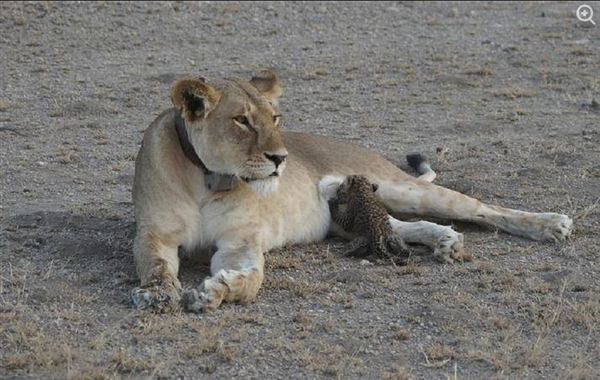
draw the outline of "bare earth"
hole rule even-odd
[[[600,129],[600,27],[580,22],[573,15],[578,3],[473,3],[465,4],[337,3],[276,4],[228,3],[1,3],[0,11],[0,378],[266,378],[596,378],[600,372]],[[533,211],[561,212],[575,218],[574,237],[564,245],[534,242],[467,224],[457,224],[474,261],[455,265],[438,264],[424,247],[416,247],[409,266],[396,268],[384,261],[367,263],[340,256],[344,243],[336,239],[308,246],[288,247],[267,253],[267,278],[256,302],[248,306],[226,304],[209,315],[159,314],[131,309],[127,294],[137,284],[132,257],[134,223],[131,190],[134,161],[144,129],[169,104],[168,91],[173,80],[181,74],[247,77],[264,66],[277,69],[285,86],[282,108],[285,128],[352,140],[380,152],[404,167],[403,155],[417,150],[430,156],[440,184],[496,204]],[[181,276],[184,287],[197,286],[209,270],[202,264],[186,261]],[[600,13],[600,3],[589,4]]]

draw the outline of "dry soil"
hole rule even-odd
[[[574,17],[578,3],[119,3],[108,2],[44,3],[1,2],[0,17],[0,378],[343,378],[598,378],[600,374],[600,211],[600,49],[600,25],[583,24]],[[430,156],[440,184],[492,203],[526,210],[563,212],[575,218],[574,236],[565,244],[539,243],[466,224],[456,224],[474,261],[446,266],[433,260],[427,249],[418,247],[410,265],[397,269],[385,262],[364,263],[339,256],[344,244],[334,239],[312,245],[287,247],[267,253],[267,278],[256,302],[248,306],[226,304],[210,315],[164,314],[133,310],[128,303],[129,290],[137,284],[131,252],[134,222],[131,190],[134,162],[144,129],[169,104],[170,83],[181,74],[248,77],[265,66],[277,69],[285,87],[282,108],[286,129],[339,137],[370,147],[402,165],[405,153],[420,151]],[[195,262],[185,262],[180,276],[185,287],[198,285],[209,269]],[[600,13],[600,3],[589,4]]]

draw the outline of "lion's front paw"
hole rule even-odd
[[[178,287],[174,285],[163,284],[138,287],[134,288],[131,292],[131,301],[134,307],[141,309],[153,309],[161,311],[171,311],[177,308],[180,300],[180,295]]]
[[[183,307],[186,311],[194,312],[195,313],[199,313],[204,311],[204,307],[206,303],[206,298],[205,294],[194,289],[184,291],[181,302]]]
[[[464,252],[464,248],[463,245],[464,239],[462,234],[458,233],[451,229],[449,229],[448,233],[439,238],[434,248],[434,252],[433,254],[435,258],[444,263],[453,263],[456,261],[468,261],[471,257]]]
[[[199,290],[192,289],[184,292],[181,302],[185,310],[191,312],[197,313],[201,313],[211,311],[216,309],[219,305],[220,301],[214,298],[209,296],[209,294],[203,291]]]

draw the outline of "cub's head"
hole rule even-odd
[[[370,182],[367,178],[361,175],[351,175],[346,177],[342,183],[337,190],[336,197],[339,203],[347,203],[352,196],[360,194],[365,195],[369,195],[377,191],[378,185]]]
[[[171,90],[171,99],[173,104],[185,120],[190,140],[198,155],[210,171],[218,173],[235,175],[245,181],[256,191],[264,195],[276,190],[279,179],[285,168],[288,153],[283,143],[279,129],[281,117],[277,108],[278,99],[281,93],[281,88],[277,77],[273,71],[265,71],[254,77],[249,81],[230,79],[209,84],[203,78],[177,80]]]

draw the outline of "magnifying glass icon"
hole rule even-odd
[[[589,5],[583,4],[578,7],[576,11],[576,15],[579,20],[583,22],[590,22],[594,25],[596,25],[593,19],[592,20],[593,14],[593,10]]]

